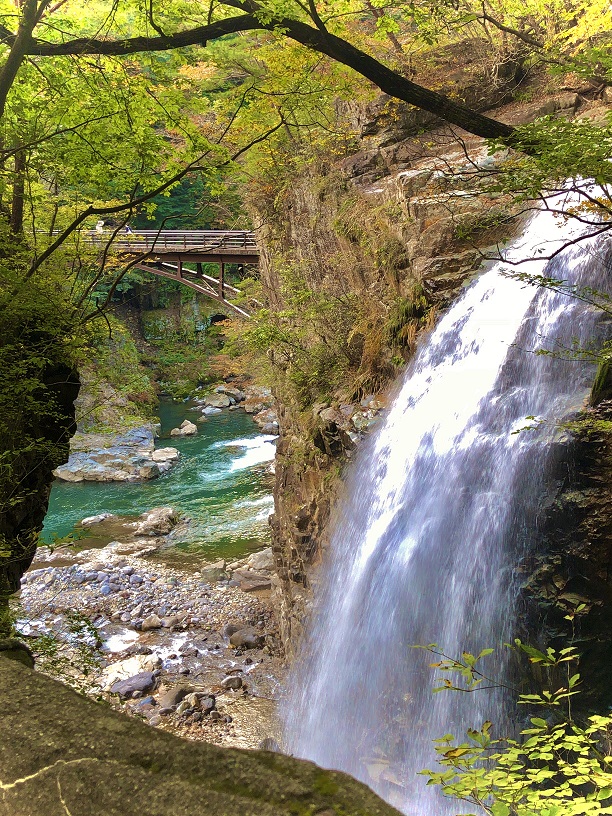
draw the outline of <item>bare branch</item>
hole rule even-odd
[[[504,24],[491,16],[483,10],[483,13],[477,17],[478,20],[482,20],[488,22],[499,30],[511,34],[534,48],[541,49],[544,47],[544,43],[525,33]]]

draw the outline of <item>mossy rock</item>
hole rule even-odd
[[[342,773],[322,770],[314,764],[275,753],[222,748],[202,742],[188,742],[88,700],[63,685],[0,655],[0,705],[3,737],[0,741],[0,765],[4,808],[12,816],[26,816],[34,813],[49,816],[143,816],[264,816],[399,816],[398,811],[378,798],[369,788]]]

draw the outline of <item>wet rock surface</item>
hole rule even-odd
[[[269,549],[233,563],[216,582],[205,580],[207,564],[193,574],[152,561],[151,556],[161,545],[160,537],[141,537],[75,553],[66,548],[54,553],[41,547],[32,568],[22,579],[22,589],[14,610],[18,620],[18,629],[37,657],[37,669],[50,673],[92,697],[109,701],[111,705],[154,726],[197,740],[254,748],[263,740],[276,737],[275,710],[283,668],[275,618],[269,602],[269,591],[243,591],[239,581],[227,580],[238,572],[250,576],[249,561],[261,566],[256,579],[269,588],[272,574],[260,565],[270,565]],[[164,517],[173,508],[157,508],[144,516]]]
[[[137,481],[155,478],[169,470],[179,457],[179,453],[175,448],[166,447],[155,451],[155,425],[145,425],[118,435],[96,434],[78,434],[73,438],[69,460],[65,465],[61,465],[53,471],[55,477],[64,481],[74,482],[89,481]]]
[[[558,472],[557,489],[541,512],[539,550],[522,563],[526,639],[538,631],[541,640],[537,645],[550,645],[560,649],[575,644],[580,654],[580,673],[590,681],[580,695],[574,698],[574,706],[583,709],[612,706],[612,688],[609,681],[609,666],[612,659],[612,632],[610,628],[612,541],[612,400],[606,400],[596,407],[579,414],[573,427],[573,440],[567,447]]]

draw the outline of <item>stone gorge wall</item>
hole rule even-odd
[[[346,344],[356,346],[353,388],[344,383],[337,391],[307,405],[295,397],[295,391],[277,360],[275,393],[279,403],[280,436],[276,464],[275,514],[272,519],[273,545],[279,575],[276,594],[281,610],[282,632],[287,653],[294,651],[308,610],[315,570],[326,544],[326,529],[334,503],[342,488],[341,473],[360,437],[376,420],[387,398],[386,392],[399,372],[398,351],[405,360],[412,352],[416,335],[433,322],[435,314],[446,307],[483,263],[483,253],[510,236],[522,225],[509,200],[483,192],[473,171],[496,160],[489,156],[483,141],[466,133],[457,135],[422,120],[422,113],[384,98],[366,109],[348,108],[346,112],[361,131],[358,151],[337,161],[323,155],[308,163],[281,188],[251,198],[260,223],[264,221],[261,273],[269,304],[277,311],[287,305],[282,292],[287,268],[309,288],[339,299],[356,293],[362,309],[347,317]],[[485,110],[508,99],[521,76],[515,62],[499,81],[469,62],[457,66],[457,51],[450,51],[448,76],[453,93]],[[516,123],[549,113],[571,114],[589,101],[563,85],[528,103],[509,103],[495,111],[495,116]],[[414,299],[417,291],[423,319],[408,319],[398,328],[397,313]],[[427,123],[432,128],[420,136],[414,134]]]
[[[572,439],[563,452],[555,485],[543,507],[540,518],[540,543],[537,551],[522,564],[521,571],[524,575],[523,598],[526,612],[525,629],[530,642],[562,649],[573,643],[581,654],[579,672],[587,681],[584,692],[574,700],[575,709],[583,711],[612,706],[612,686],[609,675],[609,667],[612,660],[612,631],[609,624],[612,600],[612,402],[608,399],[581,413],[571,425]]]

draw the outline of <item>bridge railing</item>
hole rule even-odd
[[[122,232],[118,233],[113,240],[113,246],[120,249],[140,251],[147,250],[163,250],[170,251],[187,250],[209,252],[213,253],[217,250],[233,250],[256,253],[258,248],[254,233],[249,231],[207,231],[203,230],[195,231],[180,231],[136,230],[128,233]],[[87,241],[96,244],[107,241],[111,236],[111,232],[108,228],[104,230],[90,230],[81,234]]]

